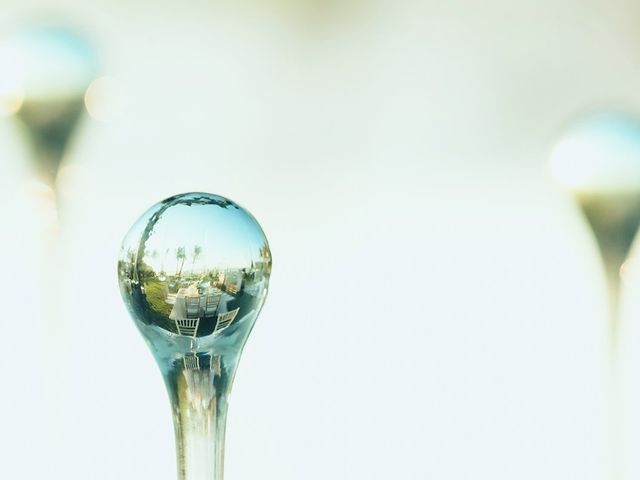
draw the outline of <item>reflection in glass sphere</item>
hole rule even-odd
[[[175,196],[162,201],[150,208],[133,226],[123,241],[118,266],[119,279],[122,295],[132,316],[146,337],[161,335],[182,345],[188,350],[207,344],[207,339],[223,338],[232,335],[238,328],[248,333],[265,299],[271,268],[271,256],[267,240],[258,223],[247,211],[228,199],[207,193],[189,193]]]
[[[179,478],[223,478],[224,435],[226,423],[227,399],[243,347],[265,299],[271,270],[271,255],[265,235],[256,221],[247,211],[228,199],[207,193],[187,193],[168,198],[151,207],[134,225],[124,239],[118,263],[119,282],[123,299],[161,369],[171,401],[175,427]]]

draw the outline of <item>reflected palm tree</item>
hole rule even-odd
[[[178,263],[179,261],[179,265],[176,272],[176,276],[181,276],[182,271],[186,257],[185,247],[181,246],[176,249],[176,259]]]
[[[192,257],[192,273],[196,272],[195,271],[195,264],[198,258],[201,256],[202,252],[202,247],[199,245],[195,245],[193,250]]]

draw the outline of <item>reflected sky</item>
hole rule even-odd
[[[198,246],[202,247],[202,252],[197,261],[198,266],[206,265],[221,268],[242,268],[259,259],[259,250],[264,241],[264,237],[261,231],[255,228],[256,224],[253,218],[232,207],[227,209],[219,208],[212,209],[202,205],[179,205],[166,212],[162,222],[157,227],[147,243],[147,251],[157,255],[145,257],[146,262],[155,268],[160,268],[165,260],[165,270],[170,271],[178,264],[174,256],[166,254],[167,245],[178,245],[184,247],[188,255]]]

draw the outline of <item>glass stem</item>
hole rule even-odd
[[[165,372],[165,381],[170,395],[174,422],[179,480],[223,480],[225,435],[228,389],[229,383],[225,377],[219,356],[199,355],[188,355],[173,362],[173,367]]]
[[[620,265],[608,268],[611,326],[610,335],[609,366],[609,407],[611,463],[611,480],[619,480],[622,476],[622,449],[623,427],[621,410],[621,387],[620,342],[621,314],[620,309],[621,305],[620,290]]]

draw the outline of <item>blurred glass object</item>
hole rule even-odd
[[[55,190],[56,179],[65,151],[83,113],[85,91],[97,74],[98,62],[97,52],[91,42],[76,32],[65,27],[47,25],[30,27],[8,38],[0,49],[0,71],[9,73],[0,82],[0,107],[4,115],[12,115],[19,121],[31,147],[37,180]]]
[[[551,158],[551,170],[555,179],[573,193],[593,231],[603,259],[609,285],[614,327],[617,321],[620,283],[620,270],[628,256],[640,222],[640,119],[624,113],[610,112],[589,115],[570,127],[554,147]]]
[[[98,55],[92,43],[82,35],[67,27],[47,24],[32,24],[4,38],[0,45],[0,108],[3,115],[13,118],[30,148],[32,177],[24,183],[24,191],[34,204],[38,219],[38,232],[37,251],[32,254],[42,259],[35,274],[29,279],[33,298],[37,298],[37,315],[42,323],[39,328],[46,357],[46,383],[43,392],[50,418],[57,419],[64,406],[60,399],[65,391],[65,377],[58,375],[65,363],[60,351],[65,337],[66,316],[61,315],[60,300],[62,293],[61,273],[65,268],[58,243],[59,207],[58,175],[68,146],[83,115],[85,91],[98,72]],[[66,181],[73,176],[66,174]]]
[[[244,345],[265,300],[271,271],[271,253],[265,236],[257,222],[247,211],[228,199],[205,193],[188,193],[165,199],[143,214],[127,234],[122,245],[118,265],[119,284],[124,302],[151,350],[163,374],[173,408],[180,480],[222,480],[227,398]]]
[[[558,141],[551,155],[551,169],[553,177],[574,195],[592,230],[599,247],[606,274],[609,293],[611,333],[610,390],[610,405],[612,473],[610,478],[617,479],[621,477],[620,444],[622,424],[620,419],[619,380],[620,369],[618,365],[619,347],[621,280],[640,222],[640,119],[622,112],[601,112],[584,117],[570,127]]]

